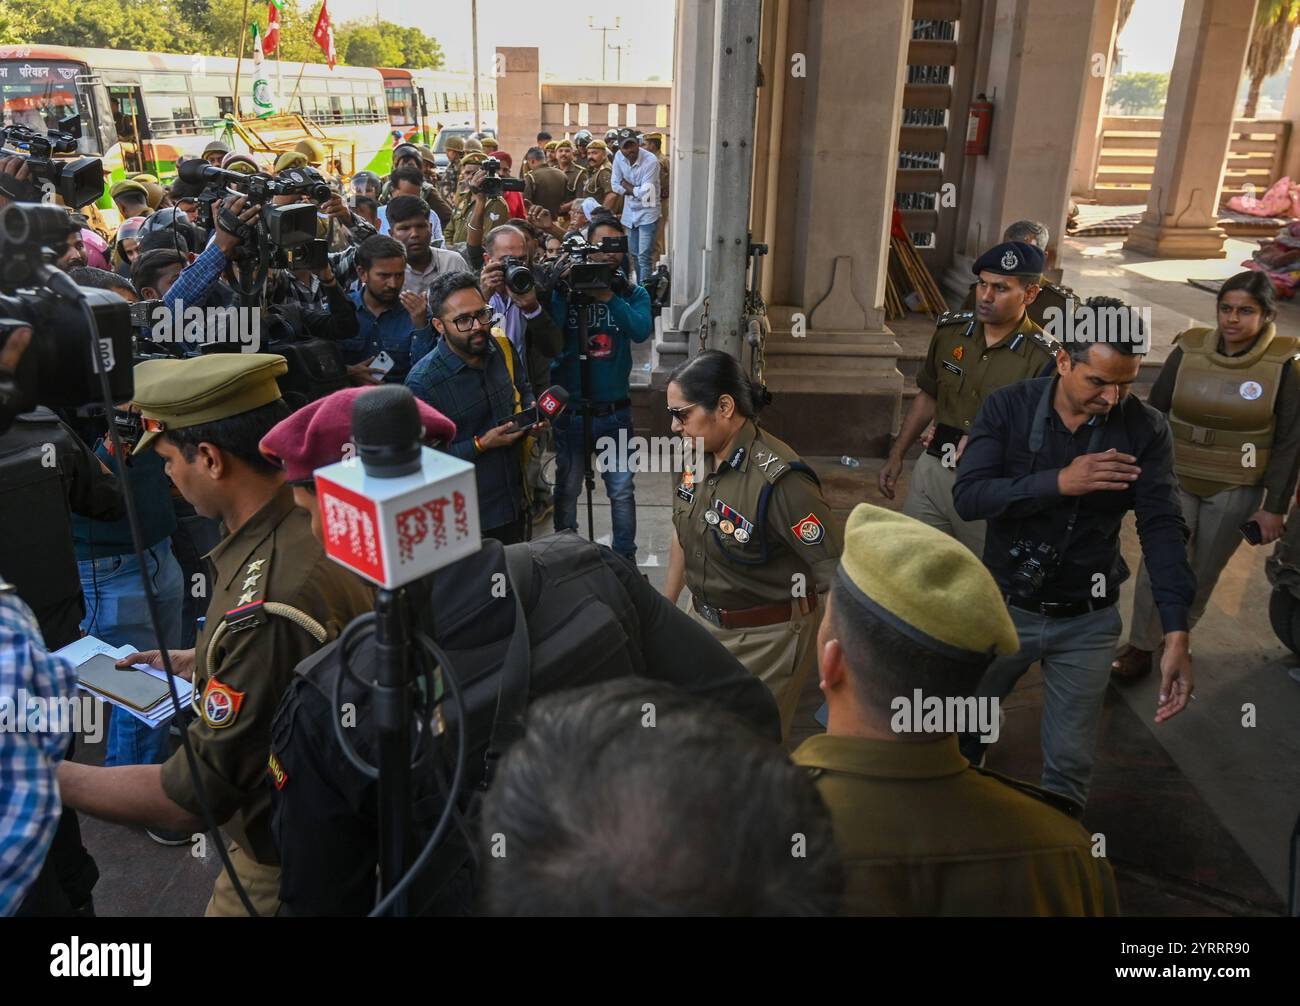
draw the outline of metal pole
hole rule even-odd
[[[479,65],[477,18],[477,0],[471,0],[472,25],[473,73],[473,96],[475,131],[481,132]]]
[[[242,68],[242,59],[244,51],[248,25],[248,18],[249,0],[244,0],[243,7],[241,32],[234,85],[234,111],[235,121],[241,121],[240,106],[240,80]]]

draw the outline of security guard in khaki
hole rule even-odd
[[[454,203],[456,197],[461,163],[465,147],[464,139],[459,136],[452,136],[447,139],[445,146],[448,162],[442,173],[440,187],[442,194],[447,201]]]
[[[880,624],[933,655],[921,685],[953,695],[967,694],[963,685],[997,654],[1016,652],[1020,642],[995,582],[980,560],[951,538],[902,514],[861,503],[847,521],[842,558],[818,640],[821,684],[829,708],[828,733],[809,738],[793,753],[793,761],[809,770],[831,815],[846,877],[845,913],[893,916],[1089,916],[1118,914],[1118,902],[1112,868],[1094,853],[1089,833],[1055,805],[1053,794],[972,766],[961,754],[950,722],[933,725],[933,737],[914,736],[915,721],[897,716],[895,700],[879,696],[855,676],[870,675],[893,686],[905,682],[915,666],[899,655],[897,666],[886,666],[894,650],[863,657],[841,638]],[[910,683],[898,689],[911,702],[917,698]]]
[[[579,164],[574,160],[575,148],[570,140],[566,139],[557,142],[556,150],[557,166],[563,173],[565,177],[565,203],[569,202],[576,198],[581,198],[586,185],[587,171],[585,167]]]
[[[587,157],[593,161],[592,152],[599,151],[602,155],[600,164],[589,167],[582,192],[582,198],[595,198],[603,207],[606,198],[612,191],[612,169],[607,156],[608,149],[603,140],[595,139],[587,146]]]
[[[373,609],[372,590],[347,570],[327,559],[311,528],[311,516],[294,504],[292,493],[281,477],[268,500],[207,555],[212,593],[194,654],[192,703],[196,716],[188,729],[202,787],[213,816],[231,837],[230,854],[241,883],[259,914],[274,915],[279,907],[279,861],[270,830],[270,799],[265,783],[272,717],[297,664],[335,636],[355,617]],[[288,370],[281,355],[238,353],[142,362],[135,370],[135,399],[146,429],[134,451],[148,450],[163,433],[231,418],[280,399],[276,378]],[[200,820],[202,807],[184,750],[178,750],[161,768],[161,785],[167,799]],[[246,915],[226,872],[218,876],[206,915]],[[123,820],[122,815],[93,802],[88,811]],[[123,769],[101,768],[92,770],[112,774]]]
[[[929,446],[915,463],[903,512],[955,537],[979,557],[983,554],[985,522],[966,522],[957,515],[951,497],[960,450],[984,398],[995,389],[1041,374],[1054,358],[1054,346],[1022,309],[1018,322],[1014,316],[1001,325],[1006,332],[991,342],[978,312],[946,313],[940,317],[916,383],[927,398],[916,397],[886,466],[901,467],[902,455],[930,418],[919,410],[928,402],[937,428]],[[1004,242],[983,253],[974,264],[974,272],[995,288],[1002,276],[1022,280],[1024,299],[1033,299],[1041,274],[1043,255],[1036,247],[1019,242]],[[1001,309],[1001,298],[1016,294],[1016,290],[999,295],[985,313]],[[883,491],[886,473],[881,475]]]
[[[673,520],[676,538],[685,557],[685,583],[692,595],[691,614],[774,693],[781,713],[783,735],[788,735],[801,687],[813,660],[813,640],[818,620],[818,589],[827,587],[839,555],[839,545],[816,475],[790,447],[746,419],[726,460],[712,474],[687,469],[673,497]]]

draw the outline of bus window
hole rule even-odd
[[[194,114],[190,104],[190,96],[183,94],[157,94],[145,92],[143,96],[144,110],[149,120],[150,127],[154,134],[160,136],[194,133],[196,131]]]
[[[60,120],[74,114],[82,116],[82,135],[77,148],[83,153],[96,153],[99,143],[95,135],[93,110],[88,96],[76,82],[77,77],[86,73],[85,65],[62,61],[0,60],[0,98],[4,125],[23,125],[42,132],[57,128]]]

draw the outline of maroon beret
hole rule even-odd
[[[272,428],[260,441],[259,449],[267,459],[283,467],[289,484],[309,482],[315,469],[340,461],[344,458],[346,446],[351,442],[353,404],[358,396],[365,393],[370,388],[356,387],[341,390],[311,402]],[[426,441],[435,440],[449,444],[455,437],[455,425],[445,416],[417,397],[416,401]]]

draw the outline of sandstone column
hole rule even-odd
[[[1105,109],[1105,94],[1109,84],[1118,25],[1118,0],[1097,0],[1090,42],[1083,100],[1082,116],[1075,149],[1071,193],[1090,197],[1094,188]]]
[[[1216,223],[1223,169],[1231,136],[1234,112],[1252,27],[1254,4],[1239,0],[1185,0],[1147,212],[1125,241],[1125,248],[1161,258],[1224,258],[1225,233]]]
[[[504,68],[504,73],[496,79],[497,95],[498,137],[501,149],[512,154],[514,166],[512,172],[516,178],[522,175],[524,154],[534,143],[541,119],[541,105],[539,63],[539,50],[535,47],[498,47],[496,66]]]

